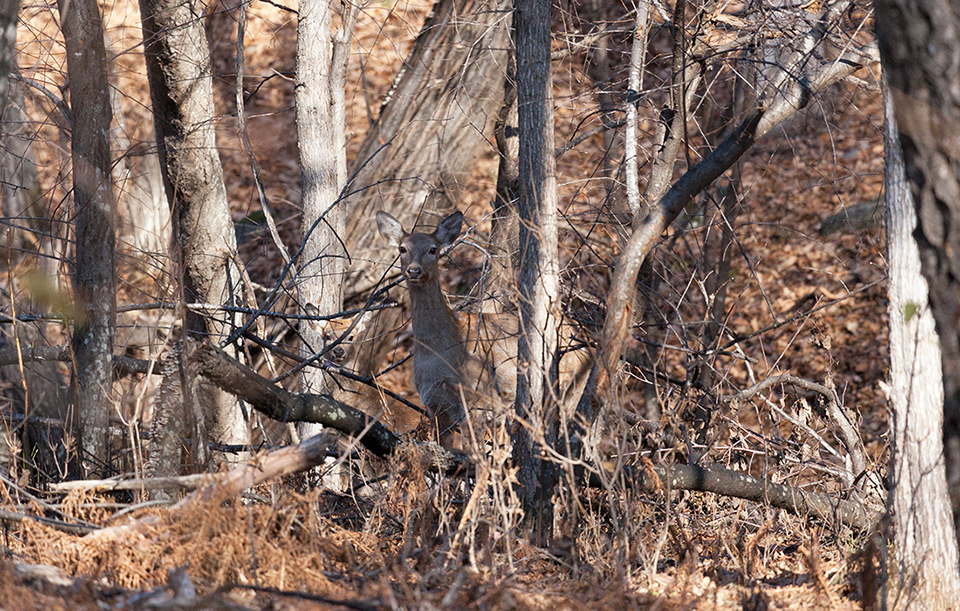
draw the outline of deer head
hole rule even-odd
[[[325,351],[324,358],[336,366],[351,369],[355,368],[353,362],[357,354],[359,341],[363,336],[367,326],[374,312],[368,311],[358,315],[355,323],[353,319],[342,319],[310,320],[311,326],[320,333],[322,343],[320,350]],[[307,303],[304,311],[310,316],[320,316],[318,308],[313,304]]]
[[[400,255],[401,270],[409,285],[416,285],[440,283],[437,275],[440,252],[444,247],[451,245],[460,234],[463,217],[462,213],[457,211],[442,220],[435,231],[429,234],[420,232],[408,233],[404,230],[400,222],[388,213],[381,211],[376,216],[379,232],[391,245],[398,248]]]

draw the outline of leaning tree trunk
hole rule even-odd
[[[955,319],[960,308],[960,261],[955,246],[960,243],[960,149],[956,147],[960,134],[954,133],[960,123],[960,77],[955,58],[960,50],[957,34],[960,18],[954,4],[943,0],[882,0],[875,3],[878,13],[876,24],[884,70],[887,76],[901,139],[906,171],[917,209],[918,224],[914,234],[919,246],[923,273],[928,282],[930,303],[940,338],[945,399],[943,432],[949,494],[951,498],[956,535],[960,533],[960,330]]]
[[[956,539],[948,534],[952,529],[952,519],[946,482],[942,435],[943,380],[940,365],[941,358],[934,318],[929,307],[927,284],[921,273],[920,253],[913,236],[917,223],[912,196],[904,172],[903,158],[889,94],[885,90],[884,111],[885,174],[890,342],[891,487],[890,492],[891,520],[896,564],[892,573],[894,598],[910,608],[945,609],[960,599],[960,577]]]
[[[362,262],[358,282],[348,283],[349,296],[364,294],[378,282],[382,268],[370,269],[365,262],[387,259],[372,219],[377,210],[385,210],[410,229],[423,214],[436,221],[456,206],[460,196],[469,186],[469,179],[489,135],[487,131],[501,106],[508,39],[508,0],[437,0],[383,105],[378,118],[351,164],[346,242],[354,261]],[[430,204],[422,205],[429,194]]]
[[[76,362],[76,403],[81,425],[81,443],[86,470],[103,466],[107,457],[107,436],[112,408],[108,397],[112,381],[113,330],[115,310],[114,226],[115,212],[109,143],[111,112],[106,58],[101,18],[96,0],[61,0],[59,4],[70,80],[72,125],[72,162],[76,231],[74,282],[76,309],[73,345]]]
[[[215,137],[212,86],[209,47],[200,17],[201,6],[175,0],[140,0],[147,71],[164,185],[172,210],[175,246],[174,250],[183,278],[184,302],[234,306],[235,287],[240,277],[234,262],[236,243]],[[204,412],[203,423],[198,423],[192,434],[196,441],[197,459],[202,462],[207,452],[200,431],[204,428],[212,441],[223,444],[245,444],[250,436],[238,403],[231,395],[212,387],[203,387],[198,398]],[[192,310],[184,314],[190,334],[216,339],[225,337],[232,324],[231,316],[221,312],[208,313],[205,317]],[[215,454],[214,461],[231,463],[243,459],[243,454]],[[187,393],[190,380],[184,379],[181,388]]]
[[[545,454],[542,445],[555,448],[559,434],[557,345],[561,311],[559,279],[557,213],[558,204],[554,144],[553,102],[550,57],[550,0],[516,0],[514,16],[516,43],[519,156],[518,160],[519,196],[518,200],[520,263],[517,281],[521,330],[518,346],[518,384],[515,410],[520,423],[512,429],[513,450],[525,513],[525,523],[541,546],[552,536],[553,518],[552,498],[557,480],[557,467],[553,462],[541,459]]]

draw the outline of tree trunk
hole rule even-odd
[[[16,65],[16,43],[19,0],[0,0],[0,117],[6,108],[10,83],[9,75]]]
[[[6,232],[12,232],[12,243],[4,242],[16,248],[23,248],[28,241],[25,234],[34,227],[48,233],[50,228],[38,220],[46,215],[43,196],[39,182],[33,143],[36,128],[24,111],[24,87],[19,81],[12,81],[9,86],[6,105],[0,124],[0,193],[3,216],[16,223],[17,227],[8,227]]]
[[[383,261],[393,257],[386,255],[372,220],[377,210],[387,211],[411,231],[423,214],[432,225],[458,205],[460,194],[469,187],[469,179],[503,99],[504,67],[507,61],[509,0],[437,0],[383,105],[379,118],[365,139],[351,167],[346,210],[350,211],[345,238],[352,260],[362,266],[358,280],[347,283],[350,296],[365,294],[379,281],[384,267],[370,268],[368,261]],[[422,203],[431,194],[427,207]]]
[[[917,209],[918,224],[914,234],[919,246],[922,270],[928,282],[930,303],[940,338],[944,388],[944,427],[943,432],[948,488],[951,499],[956,536],[960,528],[960,331],[955,320],[960,307],[960,259],[956,246],[960,241],[960,143],[960,74],[955,67],[960,45],[957,38],[960,16],[955,5],[944,0],[881,0],[875,4],[878,12],[876,22],[884,71],[887,76],[902,146],[906,172]]]
[[[469,188],[469,178],[484,147],[489,143],[488,131],[503,100],[504,67],[507,61],[509,0],[437,0],[380,110],[380,114],[351,165],[343,208],[348,215],[344,239],[353,266],[344,285],[346,302],[368,297],[370,292],[382,279],[394,254],[385,249],[373,221],[377,210],[387,211],[412,231],[420,219],[433,226],[457,206],[462,192]],[[359,369],[375,372],[391,348],[392,332],[404,325],[403,311],[397,308],[379,311],[369,328],[371,338],[357,362]]]
[[[241,277],[233,262],[236,244],[215,137],[212,86],[209,50],[202,22],[197,16],[203,11],[192,3],[173,0],[140,0],[146,63],[165,190],[172,209],[176,257],[183,277],[184,301],[219,305],[235,305],[235,286]],[[200,403],[205,413],[205,428],[212,441],[224,444],[245,444],[250,436],[237,400],[216,388],[201,388]],[[225,337],[233,323],[231,316],[220,311],[203,316],[190,310],[185,316],[190,333],[197,336],[206,335],[215,339]],[[213,461],[232,463],[242,460],[244,456],[218,453]],[[199,439],[195,451],[201,463],[206,453],[203,439]]]
[[[357,11],[351,4],[343,20],[345,24],[334,34],[331,30],[334,3],[328,0],[303,0],[300,5],[298,24],[296,103],[303,211],[301,227],[304,245],[297,279],[300,305],[313,304],[323,316],[342,311],[345,258],[342,242],[345,224],[345,212],[338,200],[347,175],[346,165],[344,92],[347,63]],[[300,381],[301,392],[317,393],[332,392],[336,387],[320,368],[302,369]],[[320,327],[308,324],[300,327],[304,354],[315,354],[323,345]],[[304,423],[300,426],[301,439],[319,434],[323,428],[320,424]]]
[[[530,426],[515,425],[512,436],[514,460],[519,470],[520,495],[524,505],[526,523],[541,546],[552,536],[553,520],[552,501],[558,470],[553,462],[542,460],[542,445],[555,448],[559,434],[557,345],[561,313],[559,281],[557,210],[558,205],[554,145],[554,129],[550,50],[550,0],[516,0],[514,22],[516,38],[518,122],[519,132],[519,243],[521,256],[518,277],[520,328],[518,351],[518,383],[515,409],[518,418]]]
[[[920,254],[912,235],[916,227],[916,216],[910,191],[906,179],[890,95],[885,91],[885,118],[884,129],[890,343],[890,377],[891,469],[890,508],[896,564],[892,573],[894,597],[910,608],[945,609],[960,599],[960,577],[956,539],[951,535],[952,519],[946,483],[942,436],[943,380],[939,364],[941,359],[934,319],[928,304],[927,284],[921,273]]]
[[[113,330],[115,310],[114,222],[115,212],[109,143],[111,115],[107,66],[101,18],[96,0],[61,0],[59,4],[71,89],[73,184],[76,230],[76,258],[73,277],[76,307],[73,343],[76,362],[76,403],[80,420],[84,463],[87,471],[104,466],[107,458],[107,434],[112,406],[109,399],[112,377]]]

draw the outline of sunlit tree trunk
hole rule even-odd
[[[321,315],[330,315],[341,311],[346,253],[343,248],[345,210],[337,201],[347,177],[344,94],[347,63],[357,11],[354,5],[349,5],[341,26],[335,34],[331,29],[334,5],[330,0],[303,0],[300,4],[298,25],[296,103],[303,211],[301,227],[304,244],[297,279],[301,305],[314,304]],[[320,369],[306,368],[300,374],[301,391],[313,393],[331,392],[336,388]],[[321,331],[314,325],[301,325],[300,332],[305,356],[317,352],[322,345]],[[302,422],[299,433],[305,438],[319,433],[322,425]]]
[[[926,281],[921,273],[920,254],[913,236],[917,221],[913,201],[904,171],[903,162],[890,96],[886,94],[884,128],[890,346],[891,487],[890,492],[891,520],[896,561],[892,573],[893,599],[901,602],[900,608],[946,609],[960,598],[960,577],[956,540],[952,535],[952,519],[946,483],[942,435],[943,384],[940,363],[941,358],[934,318],[928,303]]]
[[[906,172],[917,210],[917,229],[913,232],[919,247],[922,271],[928,282],[930,304],[940,338],[944,388],[944,441],[948,490],[951,497],[955,531],[960,524],[960,328],[957,324],[957,313],[960,309],[960,262],[955,247],[960,243],[960,151],[956,144],[960,139],[957,128],[960,123],[960,74],[956,59],[960,49],[960,13],[955,3],[944,0],[881,0],[875,3],[877,14],[876,25],[884,71],[894,105]]]
[[[235,232],[230,214],[221,164],[216,146],[209,48],[201,19],[202,7],[196,3],[171,0],[142,0],[140,4],[143,26],[144,46],[161,167],[167,199],[172,207],[174,250],[183,279],[184,302],[235,306],[236,286],[240,278],[233,256],[236,250]],[[212,387],[200,386],[198,401],[203,411],[203,426],[195,427],[197,459],[202,461],[206,451],[201,433],[204,429],[212,442],[231,445],[248,443],[249,433],[238,403],[232,396]],[[190,310],[185,315],[189,332],[198,337],[206,337],[215,342],[225,336],[233,324],[232,315],[222,312],[198,313]],[[234,463],[244,458],[244,454],[218,453],[213,454],[214,462]],[[190,380],[183,380],[185,389]],[[186,408],[193,414],[193,405]]]

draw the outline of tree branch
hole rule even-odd
[[[272,383],[210,343],[204,343],[197,346],[193,353],[198,372],[220,388],[242,399],[262,413],[280,422],[309,422],[323,424],[358,438],[359,442],[380,457],[389,456],[399,449],[403,440],[384,425],[363,412],[338,401],[327,395],[294,394]],[[422,446],[428,455],[429,468],[446,473],[453,473],[463,468],[467,462],[464,456],[453,454],[435,444],[426,443]]]
[[[860,530],[872,529],[879,516],[856,501],[838,499],[826,494],[809,491],[764,479],[716,465],[704,467],[689,465],[652,465],[647,468],[624,467],[624,476],[644,491],[661,491],[665,487],[670,489],[706,492],[743,499],[787,510],[797,515],[809,515],[832,525],[841,525]]]

